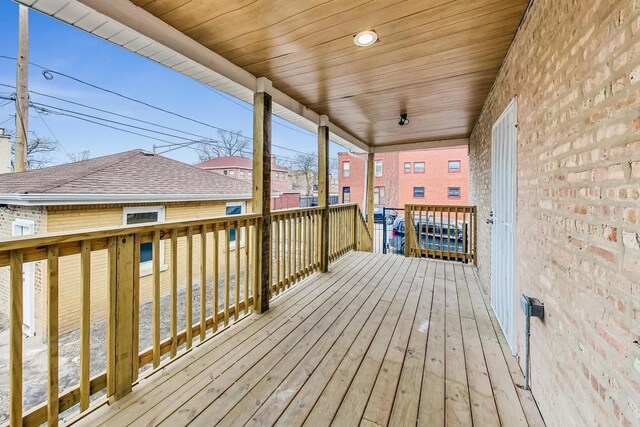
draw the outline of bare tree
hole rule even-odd
[[[213,158],[233,156],[247,157],[250,153],[250,147],[251,143],[250,139],[244,136],[241,131],[226,131],[218,130],[218,140],[214,141],[202,141],[197,144],[196,149],[200,161],[205,161]]]
[[[39,136],[34,134],[28,139],[27,146],[27,169],[29,170],[42,168],[48,165],[53,161],[51,157],[59,148],[59,143]],[[15,154],[15,145],[12,144],[11,150],[13,157]],[[12,167],[14,167],[13,160],[12,161]]]
[[[295,173],[301,177],[305,185],[306,195],[312,195],[314,186],[317,184],[317,169],[318,171],[317,157],[315,154],[310,153],[306,154],[299,154],[294,157],[291,162],[291,168]]]
[[[330,158],[329,163],[329,175],[337,180],[338,176],[338,171],[339,167],[338,160],[337,158]]]
[[[67,156],[70,162],[77,162],[87,160],[90,158],[90,150],[84,150],[79,152],[71,153],[67,153]]]

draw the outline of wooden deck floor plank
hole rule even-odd
[[[545,426],[532,394],[513,385],[522,381],[522,373],[503,336],[486,295],[482,293],[473,266],[428,259],[397,257],[353,252],[332,264],[330,273],[314,275],[270,302],[271,310],[262,315],[251,314],[232,326],[214,335],[160,369],[143,376],[130,395],[110,406],[103,405],[72,418],[70,425],[171,425],[274,425],[289,426],[360,425],[364,426],[409,425],[433,426],[456,425],[522,425]]]
[[[178,405],[174,405],[174,400],[167,402],[166,408],[171,404],[170,413],[165,415],[166,411],[162,411],[165,416],[159,424],[168,426],[185,425],[193,421],[201,412],[205,410],[247,371],[257,365],[255,372],[266,372],[286,353],[292,350],[308,332],[317,333],[323,324],[323,319],[330,323],[334,320],[327,315],[337,307],[348,306],[349,300],[354,298],[357,294],[357,288],[344,288],[344,282],[357,274],[357,270],[349,273],[332,295],[325,299],[307,307],[294,319],[279,329],[268,338],[217,378],[211,378],[211,373],[201,375],[197,382],[190,382],[188,393],[182,393]],[[382,257],[372,257],[366,269],[370,269],[381,261]]]
[[[390,284],[376,306],[374,311],[358,334],[350,339],[341,337],[330,352],[330,357],[325,358],[305,383],[294,399],[289,402],[285,410],[277,420],[277,425],[285,426],[302,425],[305,421],[323,392],[326,392],[325,396],[327,404],[334,404],[333,415],[338,406],[328,397],[332,392],[336,393],[340,392],[340,397],[346,390],[349,383],[345,374],[349,372],[349,366],[353,366],[351,377],[357,368],[356,362],[363,356],[396,295],[400,288],[403,276],[399,271],[406,271],[412,260],[408,258],[402,258],[401,262],[395,265],[381,281]],[[258,421],[265,419],[267,425],[270,425],[270,417],[254,417]],[[260,412],[269,413],[269,408],[265,402]],[[333,379],[338,374],[337,380],[330,386],[331,391],[326,391],[328,385]],[[326,421],[326,425],[331,422],[332,416]],[[312,417],[308,424],[313,425],[314,421]],[[321,417],[322,410],[317,412]]]
[[[364,260],[369,254],[354,252],[336,262],[327,275],[319,274],[311,279],[313,286],[302,286],[294,292],[285,292],[271,302],[271,310],[262,316],[251,315],[242,320],[242,329],[233,326],[222,331],[201,346],[197,346],[171,363],[141,380],[141,384],[152,391],[144,390],[139,387],[134,388],[133,392],[114,404],[100,406],[73,421],[85,425],[99,425],[107,422],[119,425],[130,419],[132,414],[137,415],[148,412],[160,400],[191,379],[196,373],[202,359],[213,364],[235,348],[245,348],[242,343],[250,339],[256,344],[261,340],[266,338],[265,332],[275,330],[291,316],[315,299],[319,298],[333,286],[337,286],[341,278]]]
[[[418,414],[418,426],[445,426],[445,295],[444,264],[435,262],[434,281],[434,290],[431,314],[422,384],[420,396],[420,404]]]
[[[306,298],[290,301],[292,309],[282,310],[286,315],[279,317],[277,309],[270,310],[264,317],[276,316],[277,320],[266,327],[260,328],[255,336],[246,336],[243,328],[230,328],[229,332],[235,339],[212,352],[208,352],[209,345],[203,347],[204,353],[196,356],[195,362],[186,361],[175,366],[181,374],[157,386],[150,387],[151,391],[131,407],[121,413],[117,420],[111,420],[115,424],[120,425],[134,422],[139,425],[158,423],[173,412],[181,403],[186,401],[196,392],[214,378],[224,375],[228,378],[227,370],[239,361],[251,355],[257,347],[267,341],[272,342],[283,337],[293,327],[290,323],[292,318],[304,318],[326,302],[327,296],[332,296],[339,291],[342,280],[352,276],[357,260],[353,263],[346,263],[343,269],[328,275],[327,279],[313,284],[314,288]],[[367,263],[375,264],[375,259],[369,259]]]
[[[454,265],[450,263],[445,263],[445,284],[446,288],[445,307],[446,312],[445,319],[446,328],[445,381],[445,416],[447,425],[466,426],[472,425],[471,410],[469,398],[469,391],[466,370],[466,363],[462,338],[462,333],[454,269]]]
[[[461,317],[462,329],[466,367],[473,424],[479,426],[499,426],[500,422],[494,399],[485,359],[477,327],[473,313],[473,309],[466,281],[466,277],[463,264],[454,266]]]
[[[293,361],[283,359],[269,375],[261,380],[222,420],[221,425],[241,425],[251,420],[256,423],[253,417],[254,412],[261,406],[268,408],[270,413],[278,414],[286,409],[286,404],[282,400],[279,406],[274,405],[273,401],[266,403],[269,397],[277,390],[276,396],[291,397],[295,394],[314,371],[322,360],[340,337],[354,337],[369,317],[382,294],[386,291],[388,284],[383,282],[384,277],[401,259],[389,256],[372,277],[366,275],[359,279],[370,283],[361,294],[366,300],[362,304],[354,300],[353,304],[353,311],[348,310],[341,313],[339,318],[323,336],[304,356],[297,364],[293,366]],[[351,286],[352,282],[344,285]]]
[[[407,355],[403,366],[397,391],[389,422],[390,426],[415,425],[418,421],[418,416],[423,375],[426,354],[427,342],[430,327],[436,263],[430,261],[427,266],[422,292],[407,351]]]
[[[406,327],[407,319],[412,322],[413,318],[412,310],[416,307],[421,288],[414,281],[419,263],[414,261],[407,271],[401,286],[409,291],[404,298],[394,300],[386,321],[381,325],[357,371],[355,376],[335,415],[332,425],[339,426],[349,425],[351,423],[359,423],[362,418],[364,412],[374,385],[394,334],[400,323]]]
[[[246,372],[229,388],[194,420],[193,425],[207,425],[216,424],[232,426],[245,423],[252,414],[251,410],[256,408],[256,401],[260,401],[271,393],[310,351],[317,352],[328,350],[354,317],[354,312],[365,311],[370,307],[365,303],[371,295],[376,293],[380,281],[373,280],[379,271],[387,268],[393,264],[393,260],[388,257],[372,267],[363,275],[342,284],[345,289],[351,289],[323,318],[304,334],[291,350],[283,354],[276,347],[258,364]],[[269,355],[274,362],[273,365],[268,365]],[[243,405],[237,405],[246,397]],[[294,330],[291,335],[299,331]]]
[[[511,377],[495,331],[491,321],[489,312],[485,304],[475,275],[466,274],[468,287],[472,302],[476,321],[486,362],[498,413],[501,424],[505,426],[520,425],[528,425]]]
[[[513,382],[516,386],[516,391],[528,422],[529,426],[534,427],[543,427],[546,425],[542,417],[536,402],[530,390],[525,390],[521,387],[524,383],[524,376],[516,358],[512,356],[511,351],[505,338],[502,333],[497,319],[491,310],[491,304],[486,294],[481,293],[487,310],[489,312],[496,336],[499,342]],[[473,271],[469,270],[466,275],[472,276],[477,280]]]
[[[394,332],[364,412],[362,419],[380,425],[387,425],[390,418],[402,371],[408,354],[416,352],[409,341],[418,333],[417,329],[424,320],[419,320],[425,316],[428,318],[431,300],[428,290],[424,285],[427,269],[429,262],[421,262],[418,266],[412,285],[413,288],[409,295],[409,300],[413,296],[417,296],[415,305],[407,303]],[[409,422],[416,422],[416,418],[403,420],[402,424],[405,425]],[[419,361],[423,367],[424,359]],[[418,376],[422,375],[421,369]]]

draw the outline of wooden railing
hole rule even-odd
[[[320,263],[319,254],[321,218],[324,209],[317,207],[309,208],[280,210],[272,212],[272,257],[271,274],[272,282],[270,290],[272,295],[276,295],[301,279],[318,270]]]
[[[194,340],[203,341],[209,331],[216,332],[249,311],[254,299],[257,280],[251,268],[256,252],[256,230],[260,229],[261,218],[255,214],[202,219],[191,221],[169,222],[44,235],[40,237],[13,238],[2,242],[0,248],[0,267],[9,266],[11,310],[10,323],[10,425],[57,424],[58,414],[78,404],[81,412],[88,408],[90,397],[106,388],[108,396],[120,396],[128,392],[137,378],[141,368],[149,364],[156,368],[166,353],[170,359],[192,347]],[[22,370],[23,318],[22,272],[24,263],[39,261],[46,270],[44,286],[48,289],[47,313],[48,369],[47,402],[30,410],[24,416],[22,408],[23,388]],[[60,393],[58,372],[59,306],[59,292],[61,284],[61,271],[80,260],[80,343],[79,384]],[[101,264],[108,264],[108,277],[103,278],[108,289],[107,330],[107,364],[103,373],[89,378],[91,357],[89,346],[92,316],[90,294],[93,269]],[[151,292],[144,286],[144,294],[149,294],[152,307],[152,346],[140,351],[139,327],[141,294],[140,253],[141,244],[152,244],[151,277],[143,277],[151,286]],[[169,336],[161,336],[161,317],[166,322],[166,316],[160,314],[161,282],[169,295]],[[184,287],[185,329],[178,331],[178,282]],[[196,283],[199,288],[199,317],[194,319],[192,303]],[[171,260],[166,266],[160,263],[161,246]]]
[[[477,211],[475,206],[423,205],[405,205],[405,256],[429,257],[477,263]]]
[[[11,307],[10,326],[10,424],[18,425],[56,424],[60,413],[78,405],[80,411],[87,410],[91,397],[106,390],[106,396],[116,400],[128,393],[145,367],[159,367],[162,358],[173,358],[250,312],[258,295],[259,277],[254,265],[260,247],[262,220],[259,214],[250,214],[49,234],[8,239],[0,243],[0,268],[9,266]],[[319,207],[272,212],[272,252],[270,297],[274,296],[308,275],[321,269],[322,215],[329,215],[328,240],[331,261],[351,250],[370,250],[372,240],[357,204],[332,206],[328,209]],[[23,317],[22,274],[24,263],[37,262],[44,273],[42,286],[48,292],[46,317],[48,354],[47,401],[23,414]],[[79,330],[79,382],[70,388],[59,384],[59,337],[71,330]],[[101,373],[90,377],[90,366],[95,355],[89,351],[93,324],[106,324],[106,365]],[[80,290],[74,326],[60,324],[60,304],[61,288],[77,285]],[[101,318],[94,307],[101,289],[106,296]],[[151,261],[141,264],[141,247],[151,250]],[[150,307],[150,314],[141,319],[142,307]],[[161,315],[161,306],[168,307],[168,315]],[[145,340],[151,345],[140,349]],[[184,327],[178,331],[178,318]],[[148,332],[141,337],[140,330]]]

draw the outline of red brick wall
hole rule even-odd
[[[399,202],[401,206],[410,204],[468,205],[469,185],[468,148],[463,147],[399,152],[399,184],[400,189]],[[461,165],[460,172],[452,173],[448,171],[448,160],[460,160]],[[460,198],[448,198],[448,187],[460,187]],[[425,187],[425,198],[414,198],[413,193],[414,187]],[[425,173],[414,173],[414,162],[425,162]],[[404,173],[404,162],[411,162],[411,173]]]
[[[277,197],[271,197],[271,210],[276,210],[292,208],[296,208],[300,207],[300,193],[285,193]]]
[[[374,177],[374,187],[385,187],[385,207],[401,207],[409,203],[448,204],[455,205],[463,205],[468,203],[469,184],[468,151],[467,147],[448,148],[387,153],[379,153],[375,155],[375,160],[382,160],[383,172],[381,177]],[[363,204],[365,188],[366,155],[358,155],[346,153],[338,153],[339,169],[339,201],[343,201],[343,187],[350,187],[351,195],[351,202]],[[448,160],[461,160],[461,171],[457,173],[448,173]],[[448,198],[447,187],[460,187],[461,198],[456,199]],[[425,198],[413,198],[413,186],[420,186],[425,187]],[[425,173],[413,173],[413,162],[426,162]],[[342,166],[344,161],[350,161],[350,177],[343,177]],[[404,174],[404,162],[412,162],[411,173]]]
[[[640,188],[640,1],[602,0],[579,1],[559,0],[535,0],[522,24],[471,137],[471,201],[479,206],[479,271],[485,288],[490,284],[490,228],[484,222],[491,208],[491,127],[509,102],[517,96],[518,128],[516,250],[516,297],[522,292],[539,298],[545,303],[546,319],[532,321],[531,344],[531,388],[548,425],[568,426],[587,425],[640,425]],[[523,317],[516,305],[518,353],[523,356]]]

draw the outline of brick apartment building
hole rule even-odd
[[[382,153],[376,154],[374,164],[374,206],[399,207],[412,203],[421,204],[433,204],[464,205],[468,204],[469,188],[468,147],[454,147],[422,150]],[[339,201],[343,203],[356,202],[363,206],[366,170],[366,161],[364,156],[341,151],[338,155],[339,169]]]
[[[300,207],[300,190],[293,190],[293,183],[291,173],[289,169],[277,163],[277,156],[271,155],[271,190],[279,194],[271,196],[271,209],[275,210],[289,208]],[[250,184],[252,180],[253,167],[253,163],[252,159],[238,156],[228,156],[215,158],[196,164],[196,167],[207,170],[233,178],[245,181]]]

